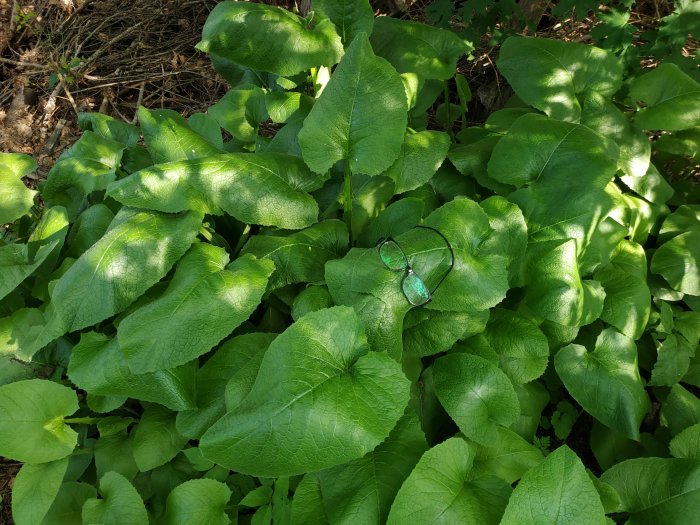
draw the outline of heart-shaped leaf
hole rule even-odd
[[[234,470],[264,477],[293,475],[337,465],[363,456],[385,439],[402,414],[408,401],[409,385],[398,364],[385,354],[369,351],[363,328],[353,310],[346,307],[335,307],[307,314],[276,338],[265,353],[256,381],[247,397],[203,435],[199,444],[205,457]]]

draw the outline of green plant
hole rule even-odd
[[[383,17],[374,20],[368,1],[328,2],[307,18],[261,4],[223,2],[213,9],[199,45],[233,89],[207,112],[185,119],[171,111],[139,109],[140,128],[97,114],[81,114],[82,137],[56,163],[40,190],[44,206],[18,180],[35,167],[27,155],[0,154],[0,222],[11,224],[0,247],[0,455],[25,463],[14,482],[12,508],[16,523],[334,523],[341,522],[554,523],[559,515],[574,523],[607,523],[610,515],[650,523],[690,523],[698,503],[700,283],[700,213],[696,189],[653,162],[659,153],[681,162],[698,143],[698,84],[671,63],[630,79],[612,53],[585,45],[518,37],[505,40],[497,65],[518,96],[481,126],[462,129],[455,144],[445,132],[427,129],[427,116],[468,46],[449,31]],[[433,294],[430,302],[409,302],[401,285],[410,268]],[[390,236],[408,262],[387,266],[378,246]],[[571,419],[584,413],[593,423],[589,434],[577,434]],[[553,437],[539,423],[552,414]],[[649,130],[669,138],[650,142]]]

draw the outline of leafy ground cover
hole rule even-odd
[[[451,30],[372,14],[369,3],[323,0],[306,17],[261,3],[223,2],[211,12],[198,45],[232,87],[220,101],[186,119],[173,110],[139,108],[138,126],[95,113],[80,114],[81,138],[57,160],[38,193],[20,182],[37,167],[30,156],[0,153],[0,223],[8,224],[0,246],[0,455],[23,464],[14,482],[11,507],[15,523],[520,523],[649,523],[691,523],[700,511],[700,355],[700,207],[695,180],[700,123],[700,85],[671,59],[648,71],[627,67],[614,50],[548,39],[511,36],[503,41],[495,64],[515,94],[480,126],[468,126],[469,83],[455,68],[472,47]]]

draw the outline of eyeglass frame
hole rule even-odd
[[[410,304],[414,307],[420,307],[425,305],[432,301],[433,295],[453,269],[455,260],[454,251],[449,241],[444,234],[437,229],[429,226],[418,225],[414,227],[433,231],[442,237],[450,251],[451,259],[450,267],[435,286],[432,291],[428,289],[424,280],[415,273],[405,252],[399,243],[391,237],[387,237],[379,240],[377,244],[377,248],[380,255],[380,259],[386,268],[396,272],[401,271],[406,272],[401,282],[401,288],[402,292]],[[415,275],[424,284],[428,294],[428,298],[425,302],[419,303],[414,303],[405,292],[403,284],[405,280],[411,274]],[[397,246],[404,258],[405,262],[405,268],[395,270],[388,266],[381,256],[381,247],[391,241]]]

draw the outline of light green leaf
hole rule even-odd
[[[268,119],[266,114],[256,115],[256,106],[262,105],[264,109],[265,99],[265,92],[257,87],[249,89],[234,89],[227,92],[222,99],[208,109],[208,114],[216,120],[218,124],[238,140],[245,142],[252,142],[256,140],[258,124]]]
[[[183,483],[174,488],[167,498],[164,523],[168,525],[226,525],[231,522],[225,512],[231,493],[230,489],[224,484],[211,479],[195,479]]]
[[[180,435],[176,429],[175,422],[176,414],[161,406],[157,405],[145,404],[144,411],[134,432],[133,451],[134,459],[140,471],[145,472],[151,470],[168,462],[176,456],[188,441],[187,437]]]
[[[524,261],[527,243],[528,227],[522,212],[520,208],[503,197],[496,195],[483,200],[479,204],[488,216],[490,226],[494,231],[481,247],[483,251],[507,256],[510,260],[509,269],[509,282],[513,283],[517,280],[518,274]]]
[[[604,267],[595,273],[595,279],[602,285],[605,292],[605,297],[603,309],[599,317],[616,328],[624,334],[633,339],[639,339],[642,335],[646,326],[651,310],[651,296],[645,280],[627,272],[621,267],[614,263]]]
[[[538,466],[526,472],[511,496],[501,522],[502,525],[545,525],[549,524],[566,525],[582,525],[607,524],[603,507],[599,496],[581,461],[571,449],[564,445],[553,452]]]
[[[17,243],[0,246],[0,300],[8,295],[38,268],[49,256],[59,244],[59,240],[57,239],[49,243],[39,246],[38,250],[32,250],[30,245]]]
[[[597,281],[589,280],[581,280],[576,259],[577,242],[573,239],[562,241],[552,241],[529,244],[528,249],[528,262],[526,270],[531,279],[526,288],[525,304],[538,316],[559,324],[569,326],[583,326],[592,322],[599,317],[604,305],[605,292]]]
[[[82,517],[83,523],[98,523],[106,525],[118,525],[127,523],[131,525],[147,525],[149,521],[146,509],[140,495],[131,483],[121,475],[115,472],[108,472],[100,480],[100,493],[103,499],[89,499],[85,501],[82,511]]]
[[[535,381],[530,383],[514,385],[516,394],[518,396],[520,407],[520,418],[512,424],[508,427],[530,443],[535,438],[535,434],[539,426],[543,410],[548,404],[550,400],[549,391],[539,383]]]
[[[445,312],[423,309],[410,309],[405,318],[403,328],[403,339],[404,355],[421,356],[434,355],[449,350],[458,340],[466,338],[483,331],[489,316],[489,310],[477,312]]]
[[[111,338],[95,332],[82,333],[80,343],[73,348],[68,368],[68,377],[79,387],[94,395],[127,397],[159,403],[173,410],[186,410],[195,408],[194,399],[196,362],[192,362],[170,370],[161,370],[151,373],[136,375],[131,372],[123,356],[116,338]]]
[[[630,513],[629,525],[668,525],[682,523],[692,523],[700,513],[700,465],[696,460],[684,459],[638,458],[625,461],[614,466],[602,474],[601,480],[616,489],[622,501],[624,511]]]
[[[611,327],[602,331],[597,338],[594,351],[590,352],[583,346],[572,344],[561,349],[556,355],[554,361],[557,373],[572,396],[587,412],[606,425],[635,440],[639,441],[639,427],[650,405],[649,400],[640,377],[637,362],[637,352],[634,341],[621,334]]]
[[[307,314],[274,340],[265,354],[255,383],[247,397],[203,435],[200,444],[205,457],[234,470],[264,477],[297,474],[341,464],[364,455],[386,438],[408,403],[409,385],[398,364],[386,355],[369,351],[362,325],[354,312],[347,307],[336,307]],[[335,395],[339,391],[346,393],[341,397]]]
[[[601,49],[588,45],[541,38],[510,37],[503,43],[497,63],[498,68],[519,97],[527,103],[543,111],[553,119],[571,122],[578,122],[581,115],[581,109],[577,96],[591,92],[595,92],[608,96],[612,95],[620,88],[622,77],[622,65],[616,56]]]
[[[296,296],[292,305],[291,312],[292,318],[296,321],[308,313],[322,309],[334,306],[333,300],[326,286],[320,286],[312,285],[305,288]]]
[[[104,437],[100,437],[94,444],[94,460],[97,477],[100,478],[110,472],[116,472],[131,482],[135,479],[139,471],[133,456],[133,431],[130,435],[123,431],[123,432]]]
[[[472,469],[476,451],[461,438],[450,438],[429,450],[424,454],[399,491],[392,505],[387,524],[392,525],[411,523],[427,523],[445,525],[460,523],[477,523],[487,525],[498,524],[511,492],[510,486],[504,481],[494,477],[478,477],[473,474]]]
[[[690,231],[676,236],[665,243],[654,253],[651,262],[651,271],[664,277],[673,289],[691,295],[700,295],[700,231]]]
[[[514,383],[526,383],[538,378],[543,374],[547,366],[549,358],[549,346],[545,336],[535,323],[523,316],[511,311],[497,308],[491,311],[489,321],[484,334],[490,345],[498,356],[499,366]]]
[[[338,62],[343,52],[342,42],[330,20],[321,21],[313,29],[309,29],[307,21],[287,10],[278,7],[244,2],[226,2],[216,6],[209,15],[202,31],[202,40],[195,46],[198,50],[215,54],[241,65],[255,70],[266,71],[284,76],[293,75],[307,69],[324,65],[329,67]],[[275,34],[274,40],[269,38],[269,34]]]
[[[324,265],[329,260],[338,258],[347,251],[349,240],[347,228],[343,222],[338,220],[327,220],[314,225],[306,229],[285,236],[265,235],[253,235],[243,248],[241,254],[251,254],[261,259],[267,259],[274,262],[275,271],[271,275],[268,289],[273,290],[290,284],[304,282],[311,283],[324,281]]]
[[[49,321],[43,331],[37,337],[39,347],[64,333],[81,329],[95,324],[122,311],[150,287],[163,277],[189,247],[197,233],[202,218],[199,214],[169,215],[143,210],[122,209],[115,218],[106,234],[79,258],[56,283],[52,293],[52,301],[46,313]],[[153,257],[153,253],[158,253],[159,257]]]
[[[672,455],[677,458],[686,458],[700,460],[700,423],[688,427],[676,435],[670,442],[669,447],[671,454]]]
[[[443,162],[450,146],[450,138],[448,134],[437,131],[422,131],[420,132],[408,132],[401,147],[401,151],[398,158],[386,171],[384,175],[394,180],[396,194],[402,193],[417,188],[430,180]]]
[[[135,146],[138,142],[140,137],[140,133],[137,127],[122,120],[113,118],[98,112],[86,112],[78,114],[78,124],[84,130],[91,131],[104,138],[119,142],[128,146]]]
[[[193,113],[187,120],[189,126],[196,132],[203,136],[206,140],[219,149],[223,149],[224,146],[221,127],[215,118],[210,114],[211,106],[205,115],[205,113]]]
[[[371,246],[375,245],[381,240],[390,237],[395,237],[409,230],[417,225],[421,222],[425,204],[423,200],[413,197],[405,197],[390,204],[367,226],[360,236],[358,240],[359,245]]]
[[[0,153],[0,224],[10,223],[28,213],[33,205],[34,197],[38,192],[28,189],[20,179],[34,170],[37,164],[31,156],[15,153]]]
[[[490,177],[505,184],[511,184],[519,187],[537,182],[551,184],[566,185],[568,190],[590,188],[595,187],[601,189],[611,180],[617,169],[619,150],[614,142],[583,125],[557,121],[538,114],[526,114],[517,120],[503,138],[496,145],[488,165],[488,173]]]
[[[97,493],[95,487],[86,483],[70,482],[66,482],[61,485],[57,495],[52,504],[48,512],[41,523],[41,525],[64,525],[72,523],[82,523],[82,506],[88,499],[96,497]]]
[[[79,257],[101,238],[102,238],[107,231],[114,217],[112,210],[102,203],[98,203],[88,208],[81,213],[71,228],[66,241],[68,248],[66,256],[75,258]]]
[[[250,316],[259,304],[274,266],[270,261],[258,260],[251,255],[240,257],[226,267],[229,257],[225,250],[205,243],[196,243],[182,259],[166,291],[157,299],[135,310],[120,322],[117,334],[120,349],[130,370],[138,374],[173,368],[188,362],[207,352],[227,336]]]
[[[689,427],[694,425],[700,422],[700,399],[678,383],[671,387],[671,390],[662,404],[660,419],[661,425],[668,427],[673,435],[677,434]]]
[[[51,204],[61,204],[70,209],[76,205],[72,202],[77,196],[81,197],[95,191],[104,190],[110,182],[114,181],[116,177],[116,171],[120,164],[125,145],[121,143],[100,136],[87,130],[73,146],[62,154],[49,172],[46,182],[41,187],[42,197]]]
[[[316,474],[306,474],[302,479],[295,492],[291,510],[291,524],[318,525],[327,525],[330,523],[325,513],[319,480]]]
[[[157,165],[140,171],[109,186],[108,195],[123,204],[169,212],[192,210],[219,215],[224,212],[245,223],[277,226],[281,228],[299,229],[317,222],[318,206],[312,197],[306,193],[321,186],[326,177],[313,175],[299,158],[287,155],[268,153],[264,154],[232,153]]]
[[[485,446],[474,443],[476,453],[472,472],[475,477],[491,475],[495,475],[510,484],[521,478],[526,472],[540,464],[544,458],[541,451],[511,430],[501,427],[497,427],[497,439]]]
[[[648,384],[658,386],[672,386],[680,381],[688,371],[691,359],[695,353],[694,347],[689,344],[682,336],[678,336],[674,334],[670,334],[662,341],[657,343],[657,360],[652,371],[652,376]]]
[[[679,234],[690,231],[700,231],[700,204],[685,204],[680,206],[672,213],[665,218],[660,230],[658,238],[660,242],[666,242],[671,238]]]
[[[447,80],[454,75],[458,59],[463,55],[471,51],[473,47],[460,38],[453,32],[420,23],[384,16],[376,19],[371,38],[372,46],[376,54],[385,58],[401,73],[414,73],[424,79],[434,79]]]
[[[643,102],[645,106],[636,113],[635,124],[639,129],[654,130],[683,130],[700,125],[700,84],[684,73],[674,63],[663,63],[652,71],[636,78],[630,86],[630,96],[635,100]]]
[[[320,471],[318,476],[326,515],[331,523],[337,524],[380,523],[385,522],[393,500],[401,486],[428,447],[417,416],[410,410],[399,421],[386,440],[374,450],[363,457],[347,464]]]
[[[638,195],[652,203],[659,204],[663,204],[670,200],[674,193],[674,189],[659,171],[653,164],[649,164],[648,170],[644,175],[636,177],[629,175],[624,175],[619,178]]]
[[[391,65],[381,58],[375,56],[366,35],[357,35],[349,47],[345,55],[333,73],[329,82],[309,113],[299,134],[299,140],[304,160],[312,170],[318,173],[324,173],[340,160],[347,160],[352,173],[374,176],[384,172],[399,157],[406,127],[407,100],[401,78]]]
[[[221,150],[217,148],[190,127],[186,120],[175,111],[162,109],[150,110],[141,106],[138,111],[139,120],[146,145],[154,163],[156,164],[211,156],[220,154]]]
[[[318,12],[323,16],[329,18],[334,25],[344,44],[348,45],[359,33],[363,32],[367,34],[371,34],[374,23],[374,12],[368,0],[312,0],[312,9]]]
[[[62,385],[48,380],[28,379],[0,386],[0,456],[27,463],[43,463],[57,460],[70,455],[77,443],[78,434],[63,422],[64,417],[78,411],[78,401],[76,392]]]
[[[12,517],[17,525],[39,525],[47,514],[58,493],[68,466],[68,458],[45,463],[35,464],[28,463],[24,464],[15,477],[12,489]]]
[[[520,412],[518,398],[507,375],[489,361],[479,356],[463,353],[453,353],[440,358],[433,365],[433,374],[436,394],[442,405],[464,434],[470,439],[486,447],[498,439],[498,425],[508,426],[517,420]]]
[[[276,335],[256,332],[235,337],[222,345],[197,372],[196,383],[197,387],[196,398],[197,409],[178,412],[176,422],[177,431],[191,439],[199,439],[204,432],[227,412],[227,404],[231,408],[247,395],[254,382],[265,351]]]
[[[627,116],[606,96],[597,92],[589,92],[584,101],[583,112],[581,118],[581,123],[601,135],[615,141],[620,149],[619,166],[629,179],[643,180],[650,166],[651,144],[647,135],[633,128]]]

